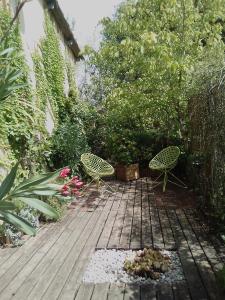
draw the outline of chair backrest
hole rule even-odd
[[[158,170],[162,169],[166,170],[168,169],[172,169],[176,164],[180,154],[180,149],[176,146],[168,146],[162,150],[150,161],[149,166],[150,168]]]
[[[106,173],[106,175],[109,175],[109,173],[113,173],[114,171],[113,167],[106,161],[99,157],[91,153],[85,153],[81,155],[81,161],[88,172],[95,173]]]

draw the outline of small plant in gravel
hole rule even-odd
[[[124,268],[127,273],[131,275],[142,276],[140,277],[150,278],[154,280],[159,279],[162,273],[169,271],[171,265],[171,261],[170,257],[164,254],[163,254],[158,250],[156,250],[144,248],[144,250],[140,250],[135,253],[132,257],[127,257],[124,263]]]

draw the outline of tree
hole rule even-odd
[[[220,55],[224,50],[224,44],[222,40],[222,33],[224,24],[225,6],[225,0],[205,1],[181,0],[141,0],[137,1],[127,1],[120,6],[113,19],[106,18],[102,20],[103,30],[103,40],[98,51],[88,51],[91,70],[93,74],[91,89],[96,91],[95,95],[96,101],[101,103],[107,110],[109,118],[123,126],[140,130],[159,129],[167,135],[184,137],[186,133],[188,91],[192,81],[194,66],[206,57],[208,52],[213,52],[215,56]]]

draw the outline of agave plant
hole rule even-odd
[[[57,218],[58,216],[57,212],[50,206],[46,203],[40,200],[40,196],[54,196],[61,190],[62,186],[51,182],[58,177],[60,172],[59,170],[54,172],[35,176],[29,179],[24,180],[24,181],[15,187],[14,184],[19,163],[17,163],[11,170],[2,183],[0,187],[0,220],[13,225],[20,230],[27,234],[31,235],[35,235],[35,228],[28,222],[14,213],[13,211],[16,209],[15,200],[21,201],[27,205],[36,209],[52,218]]]

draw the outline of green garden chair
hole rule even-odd
[[[155,170],[160,172],[160,175],[155,179],[153,183],[157,183],[153,186],[153,188],[159,185],[162,182],[158,182],[158,179],[163,175],[164,175],[163,184],[163,192],[165,192],[166,186],[168,181],[178,186],[186,188],[188,187],[178,178],[170,171],[176,166],[179,157],[180,155],[180,149],[176,146],[170,146],[162,150],[150,161],[149,166],[150,169]],[[175,178],[177,182],[174,182],[168,179],[168,175],[170,175]]]
[[[94,180],[97,184],[97,188],[98,190],[101,182],[109,187],[112,192],[114,192],[114,190],[101,178],[115,174],[114,173],[114,169],[108,162],[97,156],[91,153],[85,153],[81,155],[81,161],[87,174],[92,178],[91,182],[84,188],[86,189]]]

